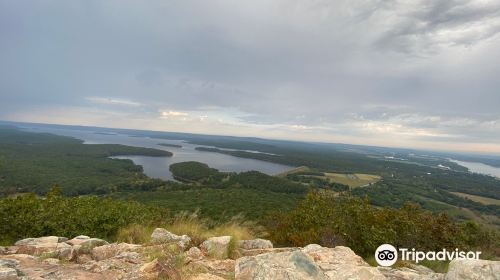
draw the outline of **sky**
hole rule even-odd
[[[85,125],[313,141],[490,153],[500,153],[500,1],[466,0],[337,0],[259,0],[245,1],[223,0],[160,0],[140,1],[112,0],[0,0],[0,120]]]

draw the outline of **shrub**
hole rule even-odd
[[[49,193],[46,198],[38,197],[33,194],[18,195],[17,197],[0,199],[0,244],[10,244],[22,238],[52,235],[72,237],[82,234],[111,240],[116,237],[119,229],[134,224],[150,225],[164,223],[169,218],[169,212],[163,208],[148,206],[133,201],[117,200],[92,196],[66,198],[59,196],[59,191],[57,189]]]
[[[494,248],[498,248],[499,236],[496,232],[486,230],[474,223],[462,225],[456,224],[449,220],[446,214],[434,215],[427,211],[422,210],[418,205],[407,204],[400,209],[388,208],[377,208],[370,205],[367,200],[345,196],[336,196],[332,191],[311,191],[297,208],[288,213],[278,213],[273,215],[268,219],[267,224],[271,234],[271,239],[278,245],[304,246],[313,243],[331,247],[345,244],[362,256],[371,256],[379,245],[388,243],[398,247],[437,251],[446,248],[452,250],[456,248],[468,249],[477,249],[494,255]]]

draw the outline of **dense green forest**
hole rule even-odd
[[[190,161],[188,162],[184,162],[172,164],[169,168],[173,175],[175,179],[185,182],[189,182],[208,183],[212,181],[221,181],[225,174],[220,173],[217,169],[211,168],[206,164],[198,162]]]
[[[111,159],[110,156],[127,155],[172,156],[170,152],[154,149],[111,144],[87,145],[80,140],[51,134],[26,132],[12,127],[2,126],[0,130],[0,193],[33,192],[40,194],[46,193],[52,185],[58,184],[65,194],[71,195],[95,193],[103,193],[122,184],[128,184],[135,180],[146,179],[141,166],[134,165],[132,161]]]

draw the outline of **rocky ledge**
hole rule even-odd
[[[0,247],[0,280],[36,280],[59,279],[63,280],[98,279],[187,279],[191,280],[252,279],[266,280],[285,279],[291,280],[314,279],[375,279],[392,279],[396,280],[415,279],[500,279],[500,262],[479,260],[455,260],[451,262],[447,274],[435,273],[426,267],[414,265],[397,269],[371,266],[349,248],[341,246],[328,248],[313,244],[302,248],[274,248],[271,242],[263,239],[245,240],[234,242],[230,236],[211,237],[197,247],[192,245],[191,238],[186,235],[179,236],[159,228],[154,231],[148,244],[141,245],[122,243],[109,243],[101,239],[79,236],[72,239],[53,236],[24,239],[9,247]]]

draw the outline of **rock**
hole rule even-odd
[[[39,256],[43,254],[49,256],[57,256],[59,247],[60,249],[68,246],[64,243],[60,243],[61,238],[56,236],[46,236],[48,237],[32,238],[28,238],[17,241],[15,244],[17,247],[16,254],[27,254],[32,255]]]
[[[220,260],[218,259],[203,259],[198,261],[195,261],[189,264],[190,268],[194,271],[206,271],[212,274],[223,276],[227,277],[234,273],[235,265],[235,261],[231,259]]]
[[[6,247],[0,246],[0,255],[2,255],[7,254],[8,250]]]
[[[55,265],[58,264],[59,264],[59,259],[53,258],[46,258],[48,259],[44,259],[43,262]]]
[[[239,250],[242,256],[253,256],[267,253],[276,252],[274,253],[283,252],[290,252],[299,250],[299,248],[293,247],[285,247],[283,248],[278,248],[258,249],[253,249],[249,250],[241,249]]]
[[[110,244],[106,241],[101,239],[95,238],[90,238],[80,243],[78,248],[77,251],[78,254],[91,254],[93,249],[96,247],[105,245]]]
[[[124,243],[118,243],[120,244],[112,243],[114,244],[109,244],[96,247],[95,246],[92,250],[92,258],[97,261],[101,261],[102,260],[107,259],[126,252],[136,252],[143,246],[139,245]]]
[[[450,262],[448,272],[445,276],[446,280],[460,279],[469,280],[475,279],[490,280],[500,280],[500,262],[498,261],[477,260],[467,259],[455,259]]]
[[[156,259],[151,262],[144,264],[139,270],[142,276],[141,279],[164,279],[181,280],[181,276],[179,272],[171,265],[167,263],[160,262]]]
[[[226,280],[223,278],[212,274],[206,273],[201,273],[203,274],[199,274],[186,278],[189,280]]]
[[[242,240],[238,242],[238,247],[242,249],[248,250],[259,249],[268,249],[273,248],[273,245],[271,241],[263,239],[255,239],[251,240]]]
[[[312,258],[317,265],[321,268],[329,279],[361,279],[365,280],[372,279],[385,279],[384,275],[376,268],[369,265],[359,256],[354,253],[349,247],[339,246],[332,248],[322,247],[318,245],[309,245],[302,249],[302,251]]]
[[[201,250],[200,249],[196,247],[191,247],[186,253],[187,262],[188,261],[199,260],[203,258],[203,254]]]
[[[444,274],[436,273],[429,269],[416,269],[404,267],[395,269],[388,267],[378,267],[376,268],[389,280],[444,280]]]
[[[200,246],[201,251],[206,255],[212,257],[221,259],[225,259],[228,258],[229,252],[229,248],[231,240],[231,236],[223,236],[219,237],[212,237],[204,241]]]
[[[122,252],[120,253],[114,257],[116,259],[123,260],[129,263],[138,264],[140,264],[142,258],[140,254],[136,252]]]
[[[236,260],[235,269],[235,279],[239,280],[256,279],[263,280],[282,279],[297,280],[328,279],[311,257],[300,251],[295,251],[293,252],[269,253],[251,257],[244,257]]]
[[[90,239],[90,237],[82,235],[81,235],[69,240],[65,241],[67,244],[72,245],[82,245],[80,244]]]
[[[154,244],[166,244],[177,243],[182,250],[186,249],[190,242],[191,242],[191,238],[189,236],[185,235],[179,236],[170,232],[165,229],[161,228],[156,228],[153,232],[151,236],[150,242]]]
[[[16,280],[20,279],[18,276],[17,270],[13,268],[5,267],[0,267],[0,280]]]

